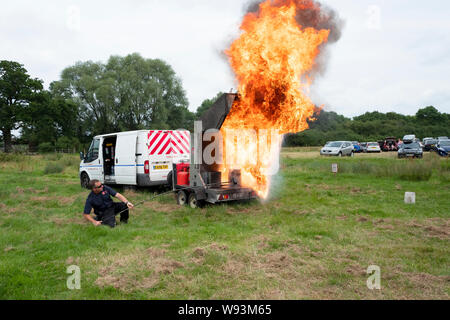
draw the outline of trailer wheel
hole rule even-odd
[[[188,198],[187,197],[186,192],[182,190],[180,190],[179,192],[178,190],[177,197],[177,203],[180,205],[186,205],[187,203]]]
[[[194,192],[189,195],[189,200],[188,202],[190,207],[195,209],[196,208],[202,207],[203,202],[198,200],[197,199],[195,193],[196,192]]]
[[[88,185],[90,180],[88,175],[84,172],[83,172],[80,177],[80,182],[82,187],[88,189]]]

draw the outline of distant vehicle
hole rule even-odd
[[[398,139],[394,137],[387,137],[384,141],[383,145],[381,147],[382,151],[386,151],[384,152],[391,151],[398,151]]]
[[[423,151],[424,146],[423,142],[418,139],[416,139],[416,142],[418,142]]]
[[[353,147],[354,149],[352,150],[356,153],[358,153],[362,152],[362,149],[359,142],[357,141],[352,141]]]
[[[423,156],[423,152],[421,147],[419,143],[417,142],[412,142],[410,143],[406,143],[402,144],[402,145],[398,151],[398,158],[413,157],[422,158]]]
[[[445,136],[440,136],[442,137],[438,137],[437,141],[438,139],[438,141],[443,140],[449,140],[449,138]]]
[[[382,151],[382,149],[384,144],[384,140],[379,140],[378,143],[379,146]]]
[[[439,142],[436,139],[432,138],[425,138],[423,141],[424,146],[423,149],[425,151],[429,151],[434,150],[436,145]]]
[[[367,145],[367,151],[366,151],[367,153],[372,152],[380,153],[381,151],[381,147],[380,149],[379,143],[375,142],[368,142]]]
[[[362,153],[363,152],[367,152],[367,142],[363,142],[361,143],[360,144]]]
[[[170,184],[172,180],[168,178],[172,171],[173,165],[190,159],[190,131],[160,130],[139,130],[99,135],[94,137],[86,155],[81,152],[80,156],[81,162],[79,168],[80,184],[87,189],[90,180],[96,179],[102,183],[109,184],[140,186],[144,187]]]
[[[328,142],[320,151],[320,155],[334,156],[338,156],[340,157],[345,156],[349,156],[353,157],[354,156],[353,145],[351,142],[347,141],[336,141],[332,142]]]
[[[415,141],[416,140],[416,136],[414,135],[405,135],[403,138],[403,142],[406,143],[411,143]]]
[[[439,155],[441,156],[445,156],[445,157],[449,156],[450,152],[450,140],[439,140],[436,146],[436,150]]]

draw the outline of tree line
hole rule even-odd
[[[144,129],[176,129],[180,128],[191,129],[195,118],[195,113],[189,111],[187,98],[181,82],[170,65],[159,59],[146,59],[135,53],[122,57],[112,55],[106,63],[89,61],[77,63],[64,69],[59,80],[51,83],[48,90],[44,90],[42,80],[31,78],[24,66],[17,62],[4,60],[0,62],[0,131],[5,153],[12,150],[12,132],[19,130],[20,134],[15,143],[28,144],[30,148],[38,147],[43,151],[59,148],[79,148],[89,143],[93,136],[114,132]]]
[[[285,146],[319,146],[323,145],[328,141],[337,141],[341,140],[365,142],[376,142],[384,139],[388,137],[393,137],[401,139],[408,134],[414,134],[419,138],[443,136],[450,136],[450,114],[444,113],[440,113],[434,106],[429,106],[418,110],[415,115],[410,116],[393,112],[381,113],[377,111],[365,113],[352,119],[345,117],[334,112],[329,112],[317,109],[314,115],[315,121],[309,121],[309,129],[300,133],[287,135],[284,142]]]
[[[222,93],[204,101],[194,112],[189,111],[187,98],[181,82],[170,65],[159,59],[146,59],[135,53],[124,57],[111,56],[106,63],[89,61],[77,63],[64,69],[59,80],[51,83],[48,90],[43,89],[43,80],[31,77],[23,65],[17,62],[0,60],[0,140],[5,152],[11,152],[13,144],[27,144],[31,150],[38,149],[43,152],[59,149],[73,149],[80,150],[88,144],[95,135],[115,132],[145,129],[176,129],[183,128],[192,131],[194,120],[199,118],[216,100]],[[414,117],[393,113],[368,112],[352,119],[330,112],[317,109],[314,116],[315,120],[309,122],[310,129],[300,133],[286,135],[285,146],[319,146],[330,140],[377,141],[389,136],[402,137],[407,134],[415,134],[419,137],[450,135],[450,115],[438,111],[433,105],[419,110]],[[13,142],[13,132],[19,132],[19,136]]]

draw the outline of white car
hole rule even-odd
[[[378,143],[376,142],[371,142],[367,143],[366,153],[367,152],[375,152],[380,153],[381,151],[381,149]]]
[[[354,155],[354,148],[352,142],[346,141],[336,141],[332,142],[328,142],[321,150],[319,155],[337,156],[341,157],[342,156],[349,156],[353,157]]]
[[[416,136],[413,134],[409,135],[405,135],[403,138],[403,142],[406,143],[410,143],[416,141]]]

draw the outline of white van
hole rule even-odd
[[[79,171],[81,185],[86,188],[90,180],[96,179],[106,184],[114,184],[138,186],[150,186],[161,185],[170,183],[168,176],[172,170],[172,163],[190,162],[190,131],[154,130],[140,130],[134,131],[108,134],[95,136],[86,155],[80,153],[81,162]]]

